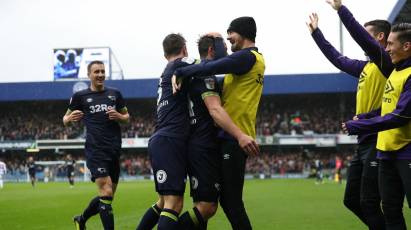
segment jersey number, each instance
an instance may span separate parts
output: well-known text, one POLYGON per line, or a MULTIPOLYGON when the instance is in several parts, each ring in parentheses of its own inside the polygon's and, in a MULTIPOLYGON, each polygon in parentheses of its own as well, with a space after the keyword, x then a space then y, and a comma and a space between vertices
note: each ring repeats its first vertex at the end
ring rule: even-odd
POLYGON ((162 78, 160 78, 158 87, 158 91, 157 106, 158 106, 162 96, 162 87, 161 86, 162 82, 162 78))
POLYGON ((105 112, 109 110, 110 109, 115 109, 115 106, 107 106, 107 104, 99 104, 95 105, 89 106, 90 110, 90 114, 91 112, 92 114, 98 112, 105 112))
POLYGON ((188 103, 189 115, 190 117, 194 117, 195 115, 193 107, 194 107, 194 104, 189 95, 188 96, 188 103))

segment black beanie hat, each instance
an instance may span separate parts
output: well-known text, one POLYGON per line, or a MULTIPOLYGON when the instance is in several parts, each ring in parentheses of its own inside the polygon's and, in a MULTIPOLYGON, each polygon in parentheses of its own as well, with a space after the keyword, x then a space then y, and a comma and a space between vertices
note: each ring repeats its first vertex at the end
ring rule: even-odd
POLYGON ((249 39, 254 42, 255 42, 256 32, 256 25, 255 20, 251 17, 243 16, 245 17, 240 17, 233 20, 230 24, 228 30, 227 28, 227 32, 236 32, 242 36, 249 39))

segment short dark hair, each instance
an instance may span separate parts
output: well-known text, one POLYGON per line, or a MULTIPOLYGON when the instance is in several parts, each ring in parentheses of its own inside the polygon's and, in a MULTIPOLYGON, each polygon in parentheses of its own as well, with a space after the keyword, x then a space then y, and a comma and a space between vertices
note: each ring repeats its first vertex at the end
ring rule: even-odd
POLYGON ((177 55, 180 53, 182 48, 186 45, 186 41, 184 38, 181 34, 177 34, 173 33, 166 36, 163 41, 163 47, 164 55, 166 56, 177 55))
POLYGON ((384 33, 384 38, 386 41, 388 37, 391 29, 391 23, 385 20, 381 20, 377 19, 378 20, 373 20, 365 23, 363 27, 372 26, 374 27, 374 32, 377 33, 384 33))
POLYGON ((213 47, 214 49, 214 37, 207 35, 205 35, 200 37, 197 43, 198 45, 198 50, 201 58, 205 58, 208 54, 208 51, 209 47, 213 47))
POLYGON ((400 23, 395 25, 394 25, 391 30, 391 32, 397 32, 398 34, 398 39, 401 43, 410 42, 411 42, 411 23, 400 23))
POLYGON ((96 64, 100 64, 103 65, 105 64, 101 61, 99 60, 95 60, 91 62, 90 62, 87 67, 87 70, 89 74, 91 70, 91 68, 92 66, 96 64))

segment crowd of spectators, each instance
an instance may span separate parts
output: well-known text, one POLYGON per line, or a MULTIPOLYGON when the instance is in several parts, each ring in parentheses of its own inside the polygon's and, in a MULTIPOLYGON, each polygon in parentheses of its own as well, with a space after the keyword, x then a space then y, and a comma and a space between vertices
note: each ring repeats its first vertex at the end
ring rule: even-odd
POLYGON ((355 104, 352 96, 342 95, 298 95, 288 96, 281 95, 279 96, 267 96, 261 101, 257 121, 257 135, 268 135, 283 134, 287 135, 304 134, 335 134, 341 132, 340 126, 341 122, 350 119, 355 115, 355 104))
MULTIPOLYGON (((268 175, 303 174, 309 174, 314 168, 313 164, 315 160, 320 160, 325 170, 331 170, 335 168, 335 160, 337 155, 345 161, 345 165, 349 163, 351 151, 338 151, 335 149, 330 149, 327 151, 314 150, 276 151, 268 151, 260 153, 258 157, 248 157, 246 164, 246 174, 253 175, 268 175)), ((121 177, 147 176, 151 175, 151 165, 147 153, 138 153, 129 152, 122 154, 120 163, 121 177)), ((8 157, 3 159, 7 166, 9 175, 19 176, 23 176, 27 174, 26 160, 27 156, 24 154, 10 154, 8 157)), ((58 164, 51 166, 47 166, 43 164, 38 164, 37 171, 40 173, 44 171, 45 167, 49 167, 48 170, 52 171, 54 176, 66 177, 66 173, 64 164, 58 164)), ((65 161, 66 157, 64 154, 55 154, 51 153, 44 156, 34 156, 36 161, 65 161)), ((72 155, 73 159, 77 161, 84 160, 84 156, 81 154, 72 155)), ((84 164, 77 164, 77 173, 84 172, 84 164)))
MULTIPOLYGON (((286 95, 264 96, 260 103, 256 126, 258 135, 269 135, 284 134, 288 135, 301 134, 334 134, 340 132, 340 122, 349 119, 354 115, 354 99, 352 94, 346 95, 333 94, 329 95, 314 95, 286 95)), ((0 112, 0 141, 11 140, 59 139, 72 139, 84 137, 85 133, 84 126, 80 123, 65 128, 62 123, 62 118, 67 108, 67 101, 48 101, 46 102, 32 102, 2 103, 2 109, 0 112)), ((155 99, 148 99, 146 100, 127 100, 127 106, 131 115, 130 123, 124 126, 122 136, 125 138, 148 137, 154 132, 155 126, 155 99)))
POLYGON ((331 170, 335 169, 335 162, 337 156, 342 158, 346 166, 350 159, 350 152, 337 153, 333 152, 317 153, 296 152, 292 152, 268 153, 266 152, 261 154, 257 157, 248 158, 246 164, 246 173, 256 175, 260 174, 269 175, 301 174, 302 173, 310 174, 314 167, 314 161, 319 159, 322 163, 323 169, 327 170, 331 170))

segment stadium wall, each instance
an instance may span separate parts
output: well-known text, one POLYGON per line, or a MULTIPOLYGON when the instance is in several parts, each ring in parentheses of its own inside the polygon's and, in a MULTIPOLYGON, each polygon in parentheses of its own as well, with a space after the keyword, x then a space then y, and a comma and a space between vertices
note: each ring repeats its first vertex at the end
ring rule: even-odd
MULTIPOLYGON (((328 93, 333 93, 356 92, 357 79, 345 73, 329 73, 327 74, 313 74, 291 75, 265 75, 263 95, 286 94, 328 93)), ((4 83, 0 84, 0 101, 20 101, 43 100, 66 100, 71 97, 74 91, 87 87, 88 82, 82 81, 57 81, 53 82, 36 82, 14 83, 4 83)), ((158 79, 134 79, 130 80, 107 80, 105 85, 120 89, 123 95, 126 99, 153 98, 157 97, 157 91, 158 79)))

